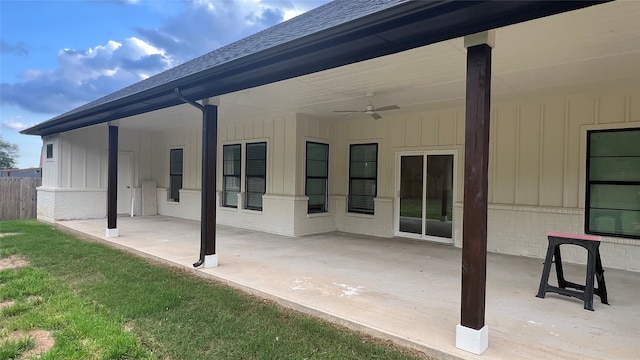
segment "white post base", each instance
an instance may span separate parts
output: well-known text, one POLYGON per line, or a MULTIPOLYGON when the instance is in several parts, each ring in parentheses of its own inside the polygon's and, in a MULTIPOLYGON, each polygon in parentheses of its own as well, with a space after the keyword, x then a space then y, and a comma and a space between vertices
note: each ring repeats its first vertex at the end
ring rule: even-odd
POLYGON ((485 325, 481 330, 477 330, 463 326, 458 324, 456 328, 456 347, 463 350, 479 355, 488 349, 488 327, 485 325))
POLYGON ((118 228, 112 229, 107 228, 106 231, 106 237, 111 238, 119 237, 118 236, 118 228))
POLYGON ((207 268, 218 267, 218 255, 216 254, 212 254, 214 255, 205 255, 204 263, 204 267, 207 268))

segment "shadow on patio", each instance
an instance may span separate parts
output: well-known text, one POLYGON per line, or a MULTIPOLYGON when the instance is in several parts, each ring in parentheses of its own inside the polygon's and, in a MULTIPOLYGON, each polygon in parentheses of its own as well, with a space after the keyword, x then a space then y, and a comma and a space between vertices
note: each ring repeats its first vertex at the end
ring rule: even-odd
MULTIPOLYGON (((106 219, 64 221, 58 222, 59 226, 172 265, 189 269, 197 274, 217 279, 239 288, 285 305, 422 351, 437 358, 455 358, 474 359, 478 357, 455 348, 455 328, 460 318, 460 282, 461 250, 453 247, 397 238, 381 238, 337 232, 293 238, 218 225, 217 238, 218 268, 194 270, 191 265, 199 257, 200 223, 162 216, 151 217, 118 218, 120 238, 105 238, 106 219)), ((536 298, 543 260, 489 253, 488 258, 486 321, 489 328, 489 348, 480 358, 489 359, 640 359, 640 341, 636 338, 640 332, 640 277, 638 273, 604 269, 611 307, 600 303, 598 296, 594 298, 595 312, 584 310, 582 301, 549 293, 545 299, 536 298)), ((565 277, 579 283, 584 281, 584 266, 566 265, 565 277)))

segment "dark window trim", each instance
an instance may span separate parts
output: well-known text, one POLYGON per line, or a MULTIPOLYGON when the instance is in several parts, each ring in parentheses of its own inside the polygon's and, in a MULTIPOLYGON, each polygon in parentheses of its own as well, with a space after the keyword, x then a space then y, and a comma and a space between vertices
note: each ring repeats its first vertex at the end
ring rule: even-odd
MULTIPOLYGON (((222 181, 223 179, 222 187, 222 191, 221 206, 229 208, 238 208, 238 205, 230 205, 226 204, 226 195, 227 189, 226 191, 227 178, 237 178, 238 182, 240 182, 242 177, 242 143, 235 143, 233 144, 227 144, 223 145, 222 169, 221 174, 222 172, 222 181), (224 149, 227 147, 232 147, 237 145, 240 149, 240 174, 235 175, 225 175, 224 170, 224 149)), ((241 192, 241 184, 239 189, 241 192)))
MULTIPOLYGON (((244 203, 245 209, 259 211, 263 211, 263 206, 258 207, 256 206, 250 206, 248 203, 248 194, 250 193, 247 188, 250 178, 259 178, 263 179, 265 186, 264 192, 259 193, 263 195, 266 193, 267 163, 267 157, 268 145, 266 141, 262 141, 260 142, 251 142, 245 143, 245 155, 244 159, 245 161, 244 165, 245 173, 245 196, 244 203), (260 176, 253 175, 251 176, 247 175, 248 158, 248 152, 247 147, 250 145, 258 145, 263 143, 265 146, 264 161, 265 165, 264 169, 265 169, 264 175, 260 176)), ((259 194, 256 192, 250 192, 252 193, 259 194)))
POLYGON ((168 200, 172 200, 175 202, 180 202, 180 195, 179 190, 183 188, 184 166, 184 151, 183 147, 174 147, 169 149, 169 189, 168 200), (182 155, 181 168, 179 172, 172 172, 171 165, 172 153, 175 151, 180 151, 182 155), (180 176, 180 185, 177 192, 177 196, 172 197, 173 181, 174 176, 180 176))
POLYGON ((53 143, 46 143, 45 146, 45 158, 48 160, 53 160, 54 158, 54 152, 53 143))
POLYGON ((352 187, 352 180, 375 180, 375 187, 374 200, 377 196, 377 192, 378 168, 378 157, 379 143, 356 143, 354 144, 350 144, 349 149, 349 184, 348 201, 347 212, 352 213, 358 213, 363 214, 374 215, 375 211, 375 204, 374 209, 370 210, 354 209, 353 210, 351 201, 352 187), (376 173, 373 178, 369 177, 352 177, 352 150, 354 146, 370 146, 375 144, 375 151, 376 173))
POLYGON ((325 179, 326 186, 325 189, 325 206, 323 210, 311 210, 308 203, 307 209, 307 213, 310 214, 327 213, 329 209, 328 208, 328 204, 329 196, 328 192, 329 166, 329 144, 327 143, 310 141, 306 141, 305 150, 305 195, 308 196, 308 191, 307 187, 308 179, 325 179), (307 172, 308 162, 308 150, 310 144, 317 145, 321 145, 326 146, 327 150, 326 169, 326 177, 308 176, 307 172))
POLYGON ((600 180, 590 181, 591 159, 591 134, 596 133, 611 132, 640 131, 640 128, 621 128, 617 129, 587 130, 586 153, 585 198, 585 207, 584 230, 585 234, 590 234, 597 235, 620 238, 640 239, 640 236, 617 233, 612 233, 600 231, 593 231, 589 229, 590 212, 591 188, 592 184, 598 185, 599 184, 622 185, 640 185, 640 181, 617 181, 613 180, 607 181, 600 180))

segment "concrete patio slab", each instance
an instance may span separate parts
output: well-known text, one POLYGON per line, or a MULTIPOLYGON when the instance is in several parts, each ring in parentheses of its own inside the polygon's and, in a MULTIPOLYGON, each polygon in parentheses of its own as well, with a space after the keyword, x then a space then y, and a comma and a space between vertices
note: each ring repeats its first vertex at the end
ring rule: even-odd
MULTIPOLYGON (((60 227, 208 277, 217 279, 244 290, 267 298, 289 307, 420 350, 435 358, 452 359, 640 359, 640 273, 604 269, 611 306, 601 304, 599 298, 594 298, 594 311, 586 311, 579 300, 552 294, 543 299, 536 298, 542 267, 542 259, 492 254, 488 255, 486 322, 489 328, 489 348, 481 357, 455 348, 455 330, 460 318, 460 284, 461 250, 450 246, 397 238, 381 238, 337 232, 293 238, 218 225, 217 231, 217 249, 220 267, 208 269, 193 269, 191 264, 197 260, 199 251, 200 223, 162 216, 118 218, 119 238, 105 238, 106 219, 64 221, 56 223, 60 227)), ((566 265, 565 278, 582 284, 585 274, 584 265, 566 265)))

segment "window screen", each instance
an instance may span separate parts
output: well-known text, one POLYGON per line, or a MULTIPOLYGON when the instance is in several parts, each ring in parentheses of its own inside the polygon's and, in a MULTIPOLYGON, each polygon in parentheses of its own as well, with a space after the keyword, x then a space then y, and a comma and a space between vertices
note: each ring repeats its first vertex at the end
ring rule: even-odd
POLYGON ((305 193, 309 199, 308 202, 308 213, 314 213, 327 212, 328 186, 328 157, 329 145, 320 143, 307 142, 306 147, 306 172, 305 193))
POLYGON ((349 177, 349 186, 348 211, 357 213, 374 214, 374 199, 377 194, 377 144, 352 144, 350 148, 349 177))
POLYGON ((241 144, 236 144, 232 145, 223 145, 223 184, 222 205, 228 207, 237 207, 237 194, 239 193, 241 184, 241 144))
POLYGON ((183 149, 170 149, 170 169, 169 174, 170 178, 169 191, 169 200, 177 202, 180 200, 179 197, 180 196, 179 191, 182 187, 183 181, 183 149))
POLYGON ((246 202, 245 206, 247 209, 258 210, 262 210, 262 195, 264 195, 266 191, 266 142, 259 143, 251 143, 246 145, 245 180, 246 178, 246 202))

